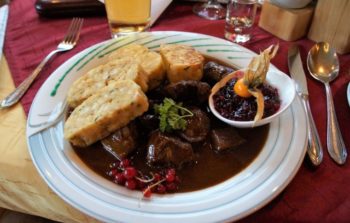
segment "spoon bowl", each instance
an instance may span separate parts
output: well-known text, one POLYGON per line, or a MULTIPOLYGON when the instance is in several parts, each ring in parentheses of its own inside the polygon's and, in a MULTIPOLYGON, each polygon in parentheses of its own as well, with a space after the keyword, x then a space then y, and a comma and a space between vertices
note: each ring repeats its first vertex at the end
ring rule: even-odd
POLYGON ((328 43, 324 42, 320 42, 320 43, 315 44, 311 49, 308 55, 307 61, 307 65, 310 73, 314 78, 324 83, 333 81, 338 75, 339 73, 339 62, 338 57, 334 48, 331 47, 328 43))
POLYGON ((311 76, 323 83, 324 83, 326 91, 327 101, 327 144, 328 152, 333 160, 337 163, 341 165, 345 163, 347 156, 347 152, 341 133, 337 119, 335 111, 331 89, 329 83, 337 77, 339 73, 339 62, 338 57, 335 50, 327 42, 321 42, 314 45, 311 49, 308 54, 307 61, 307 66, 311 76))

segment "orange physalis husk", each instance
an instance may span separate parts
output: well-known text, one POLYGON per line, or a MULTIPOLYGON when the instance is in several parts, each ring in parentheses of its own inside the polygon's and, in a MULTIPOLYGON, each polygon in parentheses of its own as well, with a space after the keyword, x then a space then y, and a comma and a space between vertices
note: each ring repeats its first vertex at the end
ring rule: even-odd
POLYGON ((271 59, 276 55, 279 45, 272 45, 266 49, 257 56, 252 59, 245 72, 243 77, 244 83, 248 87, 248 91, 256 98, 257 106, 257 111, 256 115, 254 119, 255 122, 262 119, 264 112, 264 97, 262 93, 257 87, 265 82, 266 77, 269 67, 271 59))

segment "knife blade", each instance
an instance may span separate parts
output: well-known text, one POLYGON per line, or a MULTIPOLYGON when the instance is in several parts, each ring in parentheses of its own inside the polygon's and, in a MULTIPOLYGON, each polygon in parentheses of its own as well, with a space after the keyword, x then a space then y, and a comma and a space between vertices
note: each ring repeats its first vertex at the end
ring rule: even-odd
POLYGON ((288 53, 288 64, 291 76, 295 80, 296 86, 296 90, 298 94, 308 95, 307 83, 300 55, 298 46, 297 45, 293 45, 289 48, 288 53))
POLYGON ((288 51, 288 65, 290 72, 292 78, 294 79, 296 87, 296 91, 303 103, 303 106, 306 113, 306 117, 308 124, 308 142, 307 153, 309 158, 311 162, 314 166, 318 166, 322 162, 323 156, 323 151, 322 147, 316 127, 312 115, 309 103, 309 96, 306 77, 304 72, 301 58, 298 45, 292 45, 288 51))

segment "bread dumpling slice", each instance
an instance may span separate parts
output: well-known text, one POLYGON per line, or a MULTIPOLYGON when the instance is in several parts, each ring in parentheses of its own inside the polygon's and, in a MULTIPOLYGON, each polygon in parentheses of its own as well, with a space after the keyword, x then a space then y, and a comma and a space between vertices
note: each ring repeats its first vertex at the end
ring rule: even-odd
POLYGON ((134 55, 141 55, 146 53, 150 51, 149 50, 146 46, 138 44, 128 44, 130 45, 126 45, 116 50, 109 55, 109 59, 113 60, 114 59, 122 58, 127 57, 134 55))
POLYGON ((160 85, 160 84, 165 78, 165 69, 162 58, 159 53, 150 50, 146 47, 142 45, 136 44, 132 44, 122 47, 110 54, 109 59, 111 60, 130 57, 134 60, 140 63, 140 64, 146 73, 148 77, 148 83, 149 89, 153 89, 160 85))
POLYGON ((148 76, 148 83, 149 89, 153 89, 157 87, 162 83, 166 76, 165 69, 162 58, 160 54, 152 51, 150 51, 142 56, 140 65, 141 65, 147 74, 148 76))
POLYGON ((110 61, 107 63, 94 68, 87 73, 82 76, 74 82, 68 92, 67 100, 68 104, 71 108, 74 108, 81 104, 81 103, 100 89, 108 85, 111 81, 126 80, 131 80, 138 84, 145 93, 148 89, 148 78, 146 73, 139 63, 135 61, 130 58, 122 58, 116 60, 110 61))
POLYGON ((124 80, 122 81, 116 81, 112 82, 107 86, 103 88, 87 99, 75 109, 73 111, 66 121, 64 127, 64 137, 68 140, 75 146, 82 147, 88 146, 106 137, 118 129, 127 125, 128 123, 148 110, 148 101, 146 96, 139 86, 134 82, 130 80, 124 80))
POLYGON ((202 79, 203 73, 204 57, 197 51, 193 47, 185 45, 169 44, 161 45, 160 49, 160 53, 163 59, 165 66, 168 80, 172 83, 178 82, 182 80, 197 80, 197 81, 202 79))

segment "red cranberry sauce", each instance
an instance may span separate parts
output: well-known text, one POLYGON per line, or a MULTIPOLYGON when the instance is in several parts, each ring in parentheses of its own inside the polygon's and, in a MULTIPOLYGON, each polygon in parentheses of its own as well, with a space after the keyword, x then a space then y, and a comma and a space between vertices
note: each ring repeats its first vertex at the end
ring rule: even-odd
MULTIPOLYGON (((257 105, 255 97, 244 98, 236 94, 233 89, 234 84, 239 80, 235 78, 227 82, 226 85, 219 89, 219 90, 213 97, 214 105, 216 110, 224 117, 231 120, 238 121, 253 121, 257 111, 257 105)), ((277 112, 280 107, 280 101, 278 91, 277 89, 265 83, 263 85, 259 86, 259 88, 264 96, 264 113, 263 118, 270 116, 277 112)))

